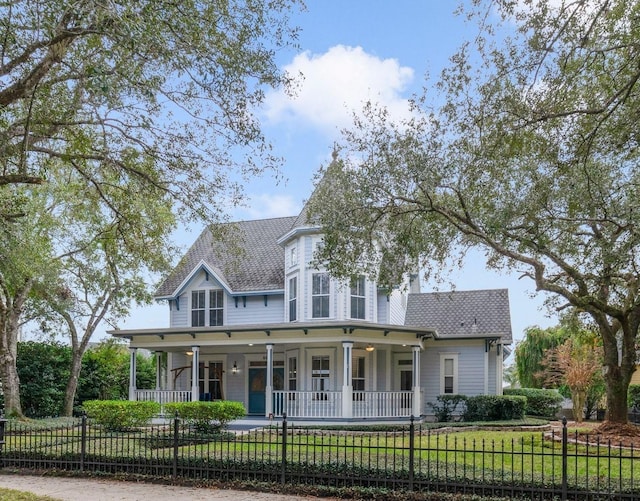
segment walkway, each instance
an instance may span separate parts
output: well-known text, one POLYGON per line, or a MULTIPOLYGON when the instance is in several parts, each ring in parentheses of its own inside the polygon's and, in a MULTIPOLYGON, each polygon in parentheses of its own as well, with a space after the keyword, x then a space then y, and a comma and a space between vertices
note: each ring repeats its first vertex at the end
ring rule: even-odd
MULTIPOLYGON (((45 495, 63 501, 133 501, 146 501, 150 499, 157 501, 212 501, 309 501, 319 499, 314 497, 232 490, 203 487, 189 487, 138 482, 122 481, 107 479, 68 477, 38 476, 7 474, 0 471, 0 487, 29 492, 40 495, 45 495)), ((322 498, 323 501, 331 501, 330 498, 322 498)))

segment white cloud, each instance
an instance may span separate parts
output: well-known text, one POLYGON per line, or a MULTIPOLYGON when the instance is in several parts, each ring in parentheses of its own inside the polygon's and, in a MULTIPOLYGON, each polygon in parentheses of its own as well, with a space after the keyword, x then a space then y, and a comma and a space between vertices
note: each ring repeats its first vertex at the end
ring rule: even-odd
POLYGON ((352 121, 353 111, 361 110, 365 102, 371 101, 387 107, 392 118, 406 118, 409 114, 408 100, 402 96, 414 78, 414 69, 401 66, 396 59, 382 59, 367 53, 360 47, 350 47, 339 45, 331 48, 325 54, 317 55, 306 52, 296 56, 292 62, 283 69, 292 75, 301 75, 294 96, 289 96, 283 92, 271 92, 266 98, 266 112, 268 120, 275 122, 292 121, 296 123, 305 122, 331 133, 351 125, 352 121))
POLYGON ((288 195, 265 194, 259 195, 251 195, 246 208, 244 207, 238 210, 243 213, 241 219, 262 219, 298 215, 301 209, 299 202, 294 200, 294 198, 288 195))

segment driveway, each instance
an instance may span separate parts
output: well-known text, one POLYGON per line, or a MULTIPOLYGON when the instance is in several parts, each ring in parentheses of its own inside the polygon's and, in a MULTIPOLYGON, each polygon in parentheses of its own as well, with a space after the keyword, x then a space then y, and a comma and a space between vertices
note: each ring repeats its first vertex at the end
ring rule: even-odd
MULTIPOLYGON (((315 500, 320 498, 248 491, 242 491, 203 487, 191 487, 91 478, 79 478, 6 474, 0 472, 0 487, 29 492, 40 495, 46 495, 62 501, 124 501, 146 501, 150 499, 157 501, 200 501, 204 500, 235 501, 290 501, 315 500)), ((330 501, 330 498, 321 498, 325 501, 330 501)))

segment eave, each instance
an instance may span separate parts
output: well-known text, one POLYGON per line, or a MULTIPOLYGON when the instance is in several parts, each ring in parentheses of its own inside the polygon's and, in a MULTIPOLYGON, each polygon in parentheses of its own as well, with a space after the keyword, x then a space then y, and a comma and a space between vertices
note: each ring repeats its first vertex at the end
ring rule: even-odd
POLYGON ((328 321, 324 322, 303 322, 205 327, 178 327, 153 329, 112 330, 107 333, 115 337, 131 340, 131 345, 143 347, 162 344, 168 347, 176 347, 188 345, 218 345, 284 343, 300 341, 319 342, 340 340, 345 341, 353 340, 360 341, 364 339, 380 344, 406 344, 421 346, 423 339, 437 336, 435 329, 410 327, 353 321, 328 321))

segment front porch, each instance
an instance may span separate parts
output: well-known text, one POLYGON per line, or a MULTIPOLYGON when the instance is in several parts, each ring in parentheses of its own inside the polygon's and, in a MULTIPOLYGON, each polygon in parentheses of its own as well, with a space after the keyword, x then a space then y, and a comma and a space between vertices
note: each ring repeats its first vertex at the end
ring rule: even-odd
POLYGON ((421 378, 423 340, 424 334, 408 328, 358 323, 324 323, 320 325, 289 324, 269 329, 240 327, 235 330, 205 329, 186 332, 176 329, 157 331, 127 332, 131 343, 129 400, 155 401, 160 403, 217 400, 231 400, 243 402, 249 417, 276 418, 353 420, 404 419, 423 416, 425 403, 421 378), (156 384, 154 389, 136 388, 136 352, 142 348, 153 351, 156 357, 156 384))
MULTIPOLYGON (((277 390, 272 392, 271 399, 273 403, 272 410, 266 417, 278 418, 317 419, 404 419, 420 415, 418 410, 422 399, 422 391, 418 395, 413 391, 355 391, 343 393, 342 391, 291 391, 277 390)), ((163 404, 173 402, 185 402, 192 401, 192 393, 188 391, 164 390, 143 390, 135 389, 134 400, 141 401, 153 401, 163 404)), ((265 394, 265 401, 270 397, 265 394)))

